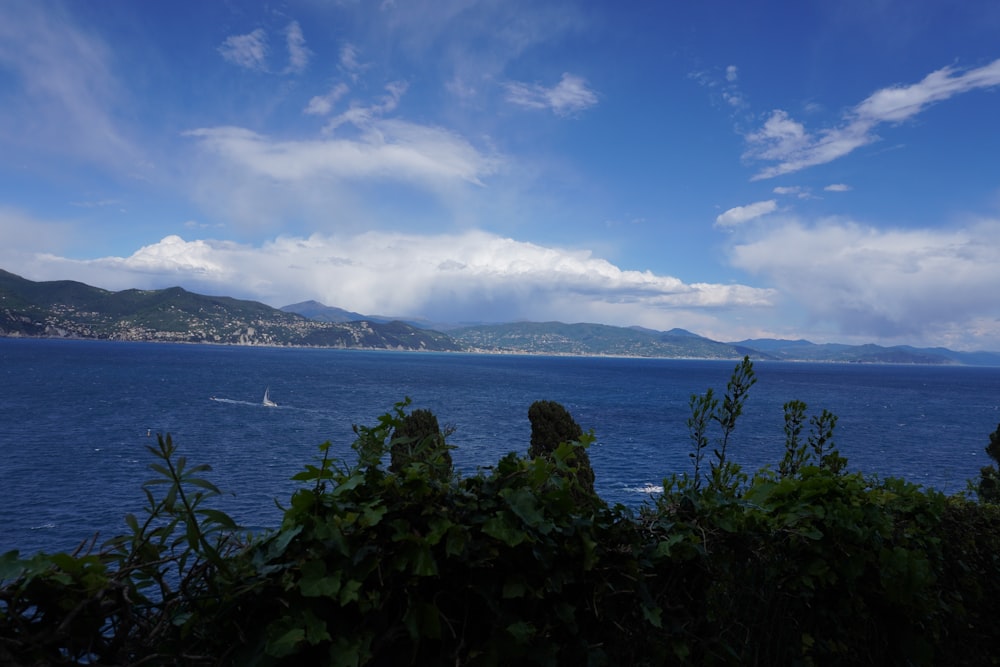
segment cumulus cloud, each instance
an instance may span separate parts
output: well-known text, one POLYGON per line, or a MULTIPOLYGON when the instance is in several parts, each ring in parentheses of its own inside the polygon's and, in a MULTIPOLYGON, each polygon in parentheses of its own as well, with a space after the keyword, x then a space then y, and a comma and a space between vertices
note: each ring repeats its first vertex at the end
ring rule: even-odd
POLYGON ((588 86, 586 79, 564 72, 559 83, 550 88, 537 84, 514 82, 506 83, 507 101, 522 107, 534 109, 550 109, 558 116, 570 116, 598 104, 598 94, 588 86))
POLYGON ((111 289, 150 288, 179 284, 195 291, 255 298, 277 306, 309 299, 365 313, 399 315, 450 321, 472 320, 561 319, 580 321, 617 318, 623 324, 635 323, 641 313, 660 312, 665 322, 677 322, 676 313, 770 306, 774 292, 737 284, 686 283, 676 278, 645 271, 624 270, 588 252, 540 246, 479 231, 458 234, 428 235, 370 232, 352 236, 313 235, 308 237, 281 237, 259 246, 207 240, 188 241, 171 235, 128 256, 76 261, 45 255, 47 270, 111 289))
POLYGON ((267 35, 261 27, 245 35, 232 35, 226 38, 222 45, 218 46, 218 51, 226 61, 247 69, 262 71, 267 69, 266 60, 268 52, 267 35))
POLYGON ((996 298, 996 285, 1000 283, 1000 220, 983 221, 961 228, 947 230, 925 229, 882 230, 847 220, 834 219, 811 224, 791 220, 762 231, 758 238, 738 244, 732 249, 732 263, 739 268, 768 277, 782 293, 792 298, 816 320, 835 324, 842 333, 886 338, 905 337, 941 341, 962 347, 985 346, 995 348, 1000 342, 1000 303, 996 298), (980 341, 972 340, 974 330, 979 332, 980 341))
POLYGON ((753 203, 743 206, 739 206, 728 209, 716 218, 715 225, 721 227, 730 227, 739 225, 756 218, 769 214, 776 210, 777 204, 775 200, 767 200, 753 203))
POLYGON ((785 110, 774 110, 760 129, 745 136, 748 147, 744 157, 748 159, 777 163, 763 169, 754 176, 754 180, 770 178, 833 161, 877 140, 875 130, 880 124, 901 122, 916 115, 930 105, 973 90, 991 88, 1000 85, 1000 58, 983 67, 962 71, 949 66, 935 71, 916 84, 891 86, 877 91, 848 111, 838 126, 821 130, 817 133, 807 132, 803 124, 792 119, 785 110))
POLYGON ((833 192, 846 192, 852 189, 849 185, 843 184, 831 184, 824 187, 824 191, 833 192))

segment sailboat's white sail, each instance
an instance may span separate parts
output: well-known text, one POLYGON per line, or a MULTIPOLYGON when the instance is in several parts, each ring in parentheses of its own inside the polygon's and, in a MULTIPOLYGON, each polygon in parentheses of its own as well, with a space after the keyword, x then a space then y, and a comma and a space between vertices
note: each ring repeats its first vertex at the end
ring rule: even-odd
POLYGON ((265 391, 262 403, 264 406, 271 407, 277 407, 277 403, 270 399, 269 392, 269 386, 265 391))

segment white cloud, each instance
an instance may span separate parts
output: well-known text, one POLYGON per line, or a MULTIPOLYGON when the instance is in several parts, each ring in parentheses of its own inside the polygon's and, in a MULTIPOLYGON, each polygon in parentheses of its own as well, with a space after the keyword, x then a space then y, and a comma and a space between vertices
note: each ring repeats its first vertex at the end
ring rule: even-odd
POLYGON ((497 165, 496 158, 481 153, 461 137, 441 128, 418 125, 399 120, 380 120, 372 123, 358 139, 280 141, 239 127, 202 128, 185 133, 198 140, 203 149, 216 156, 226 165, 237 168, 246 174, 276 182, 309 183, 320 178, 355 182, 369 180, 410 181, 430 185, 460 182, 482 185, 482 178, 494 172, 497 165))
POLYGON ((225 60, 241 67, 254 70, 267 71, 266 61, 268 50, 266 33, 261 27, 246 35, 233 35, 226 38, 222 45, 217 48, 219 52, 225 60))
POLYGON ((385 86, 386 94, 376 102, 368 106, 354 104, 346 111, 330 119, 324 128, 324 133, 330 133, 338 127, 345 124, 350 124, 360 128, 368 128, 378 118, 395 110, 408 87, 404 81, 393 81, 385 86))
POLYGON ((570 116, 598 104, 598 95, 588 85, 585 79, 565 72, 559 83, 550 89, 538 84, 529 84, 518 82, 509 82, 505 87, 507 92, 506 99, 510 102, 519 106, 535 109, 550 109, 558 116, 570 116))
POLYGON ((369 68, 368 64, 361 63, 359 59, 360 51, 354 44, 348 43, 341 47, 338 67, 343 72, 353 81, 357 81, 359 77, 365 70, 369 68))
POLYGON ((782 293, 792 298, 815 320, 835 324, 842 333, 863 336, 920 338, 962 347, 1000 347, 1000 303, 996 298, 996 287, 1000 282, 1000 220, 983 221, 951 230, 913 229, 882 230, 845 220, 834 219, 808 225, 794 219, 761 231, 757 239, 736 245, 732 250, 732 263, 739 268, 768 277, 782 293))
POLYGON ((741 94, 728 91, 724 91, 722 94, 724 101, 731 106, 737 108, 742 108, 746 104, 744 99, 741 94))
POLYGON ((786 196, 793 196, 802 199, 807 199, 814 198, 809 188, 801 186, 776 186, 772 191, 776 194, 786 196))
POLYGON ((875 92, 848 112, 839 126, 822 130, 815 134, 808 133, 802 124, 794 120, 783 110, 774 110, 760 130, 746 135, 748 147, 744 157, 748 159, 777 162, 754 175, 754 180, 774 177, 833 161, 877 140, 874 130, 880 124, 901 122, 917 114, 929 105, 972 90, 1000 86, 1000 59, 988 65, 962 72, 948 66, 931 73, 918 83, 906 86, 892 86, 875 92))
POLYGON ((831 184, 824 187, 824 191, 833 192, 846 192, 852 189, 849 185, 843 184, 831 184))
POLYGON ((907 86, 899 85, 886 88, 875 92, 855 108, 854 112, 860 119, 870 119, 876 122, 899 122, 915 115, 931 104, 945 100, 955 95, 981 88, 988 88, 1000 85, 1000 58, 985 66, 959 73, 953 67, 946 67, 928 74, 921 82, 907 86))
POLYGON ((344 96, 349 92, 348 86, 342 82, 337 84, 327 93, 321 96, 314 96, 309 102, 303 112, 307 114, 318 115, 325 115, 329 114, 335 104, 344 96))
POLYGON ((721 214, 716 218, 715 225, 721 227, 729 227, 739 225, 756 218, 769 214, 776 210, 777 204, 775 200, 767 200, 753 203, 743 206, 738 206, 727 210, 721 214))
MULTIPOLYGON (((267 34, 263 28, 258 28, 247 34, 230 36, 216 49, 226 61, 243 68, 263 72, 268 72, 267 61, 270 49, 267 34)), ((288 64, 281 73, 286 74, 300 74, 307 68, 313 52, 306 46, 306 41, 300 24, 296 21, 291 21, 283 31, 288 57, 288 64)))
POLYGON ((724 70, 721 75, 717 69, 711 70, 703 70, 689 73, 688 78, 694 80, 702 87, 711 91, 713 103, 720 98, 730 109, 733 114, 743 110, 749 106, 745 95, 742 91, 739 84, 739 68, 735 65, 728 65, 724 70))
POLYGON ((354 236, 281 237, 257 247, 227 242, 167 237, 128 256, 79 261, 45 255, 46 272, 70 275, 108 289, 153 288, 179 284, 194 291, 254 298, 279 306, 310 298, 363 313, 417 316, 454 321, 478 319, 504 320, 560 318, 573 321, 618 318, 622 324, 633 324, 644 310, 675 315, 679 312, 769 306, 774 292, 741 285, 687 284, 676 278, 645 271, 624 270, 589 253, 535 245, 478 231, 457 234, 427 236, 370 232, 354 236))
MULTIPOLYGON (((247 228, 260 229, 309 224, 312 230, 324 230, 410 224, 443 225, 456 221, 452 216, 471 210, 469 186, 484 187, 489 177, 501 172, 506 159, 487 145, 479 148, 460 135, 443 128, 384 117, 396 109, 406 89, 406 82, 391 82, 382 97, 365 105, 355 101, 343 112, 329 116, 320 136, 290 139, 272 137, 240 127, 203 127, 186 132, 199 149, 186 172, 189 195, 208 215, 247 228)), ((331 111, 335 100, 348 92, 338 85, 327 95, 311 100, 303 112, 318 114, 331 111)))
MULTIPOLYGON (((594 26, 594 16, 576 3, 553 3, 518 0, 480 2, 465 0, 409 0, 395 3, 381 15, 394 38, 394 48, 401 56, 412 60, 425 61, 430 56, 442 66, 442 79, 450 82, 450 90, 467 94, 477 90, 483 97, 475 102, 481 104, 494 104, 489 93, 495 90, 496 82, 505 80, 508 66, 536 47, 545 47, 560 43, 567 34, 579 32, 594 26)), ((471 98, 464 97, 466 103, 472 102, 471 98)))
POLYGON ((293 20, 286 28, 286 40, 289 56, 288 72, 297 73, 303 72, 308 65, 311 55, 311 51, 306 47, 304 35, 298 22, 293 20))

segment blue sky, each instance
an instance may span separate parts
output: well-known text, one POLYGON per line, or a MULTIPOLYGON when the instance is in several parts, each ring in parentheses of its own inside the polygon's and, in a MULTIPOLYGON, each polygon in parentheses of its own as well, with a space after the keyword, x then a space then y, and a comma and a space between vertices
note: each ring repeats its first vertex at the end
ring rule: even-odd
POLYGON ((879 0, 657 3, 435 0, 241 2, 13 0, 0 4, 0 267, 33 280, 74 279, 112 290, 174 286, 283 305, 309 299, 369 314, 419 317, 438 322, 549 320, 688 329, 718 340, 769 337, 1000 350, 1000 3, 879 0))

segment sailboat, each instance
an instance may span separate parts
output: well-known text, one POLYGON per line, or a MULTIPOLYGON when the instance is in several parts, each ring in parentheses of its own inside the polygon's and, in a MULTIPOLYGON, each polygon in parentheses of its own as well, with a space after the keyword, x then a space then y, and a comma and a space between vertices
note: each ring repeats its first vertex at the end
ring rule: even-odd
POLYGON ((277 403, 270 399, 269 394, 269 386, 265 391, 262 402, 262 405, 266 407, 277 407, 277 403))

